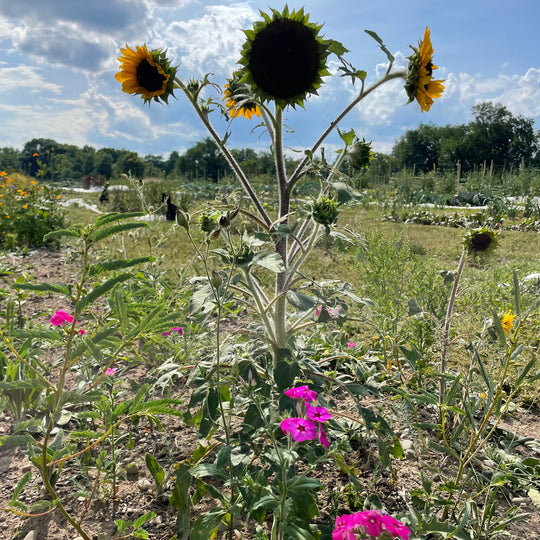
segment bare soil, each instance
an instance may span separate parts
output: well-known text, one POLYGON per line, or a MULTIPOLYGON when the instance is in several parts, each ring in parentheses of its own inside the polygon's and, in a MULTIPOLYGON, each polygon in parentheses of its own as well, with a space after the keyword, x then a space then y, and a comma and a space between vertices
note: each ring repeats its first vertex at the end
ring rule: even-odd
MULTIPOLYGON (((144 422, 129 428, 135 445, 131 450, 122 449, 121 459, 124 469, 115 496, 97 487, 101 479, 90 469, 84 474, 79 465, 67 465, 61 474, 58 489, 73 516, 79 518, 84 515, 83 528, 97 539, 120 539, 115 523, 115 519, 132 520, 153 510, 157 516, 144 526, 152 540, 170 540, 176 533, 176 512, 168 503, 173 481, 167 483, 164 495, 156 496, 153 480, 145 465, 144 456, 149 452, 167 469, 187 458, 197 443, 197 432, 175 417, 167 417, 162 419, 165 430, 161 432, 144 422), (82 485, 88 490, 96 489, 91 499, 81 491, 82 485)), ((29 506, 45 497, 39 482, 39 475, 22 449, 0 447, 0 539, 13 540, 81 540, 58 511, 35 517, 25 517, 7 510, 15 485, 25 473, 32 470, 33 478, 19 499, 29 506)), ((374 476, 373 472, 377 467, 377 458, 370 448, 359 444, 348 457, 348 464, 355 468, 364 487, 359 500, 371 494, 378 495, 390 513, 405 512, 411 503, 411 491, 421 486, 420 471, 427 463, 413 432, 405 422, 395 428, 405 450, 405 459, 394 461, 395 477, 385 472, 374 476)), ((17 274, 31 275, 38 282, 64 283, 74 280, 72 270, 60 253, 37 251, 24 257, 14 254, 3 260, 3 266, 11 265, 17 274)), ((540 416, 538 410, 519 410, 504 420, 500 434, 507 437, 509 433, 530 439, 512 450, 515 455, 540 459, 540 416)), ((344 495, 349 488, 349 479, 334 466, 324 465, 314 474, 325 486, 319 496, 321 520, 333 514, 336 492, 344 495)), ((502 506, 518 505, 521 512, 530 513, 528 520, 514 525, 507 531, 521 538, 540 539, 540 513, 525 491, 507 492, 506 500, 501 501, 502 506)), ((48 320, 55 309, 66 309, 55 296, 29 295, 21 306, 22 314, 48 320)), ((13 423, 8 413, 0 411, 0 436, 12 433, 13 423)), ((237 538, 253 539, 254 533, 239 523, 236 528, 237 538)), ((371 399, 369 405, 380 410, 389 410, 388 403, 371 399)), ((202 513, 211 509, 212 502, 204 499, 195 510, 202 513)), ((145 375, 142 367, 130 372, 134 380, 145 375)), ((4 276, 0 287, 7 288, 15 276, 4 276)), ((177 394, 185 396, 188 391, 180 380, 177 394)), ((347 412, 345 402, 343 412, 347 412)))

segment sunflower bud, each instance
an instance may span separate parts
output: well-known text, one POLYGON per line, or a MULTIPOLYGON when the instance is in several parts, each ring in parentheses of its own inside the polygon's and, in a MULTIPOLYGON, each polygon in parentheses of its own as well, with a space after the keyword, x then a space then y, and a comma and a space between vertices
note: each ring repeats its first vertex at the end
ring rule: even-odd
POLYGON ((210 279, 211 284, 215 289, 219 289, 223 282, 223 280, 220 274, 214 270, 212 270, 212 273, 210 279))
POLYGON ((227 228, 230 226, 231 222, 230 218, 226 215, 221 215, 218 221, 219 226, 222 228, 227 228))
POLYGON ((252 261, 254 257, 254 253, 250 246, 246 244, 243 244, 240 250, 234 254, 234 261, 235 265, 240 266, 247 266, 252 261))
POLYGON ((206 214, 201 215, 199 222, 201 230, 206 233, 209 233, 215 228, 214 223, 210 215, 206 214))
POLYGON ((373 157, 371 146, 371 142, 366 142, 364 138, 362 141, 358 140, 348 149, 346 156, 349 163, 354 169, 358 170, 363 169, 368 167, 370 161, 373 157))
POLYGON ((187 231, 189 231, 189 222, 190 218, 189 214, 183 211, 179 208, 178 207, 176 215, 177 223, 187 231))
POLYGON ((323 196, 318 201, 314 202, 312 209, 312 216, 315 222, 316 222, 327 227, 335 223, 338 217, 339 211, 338 212, 339 203, 332 199, 323 196))

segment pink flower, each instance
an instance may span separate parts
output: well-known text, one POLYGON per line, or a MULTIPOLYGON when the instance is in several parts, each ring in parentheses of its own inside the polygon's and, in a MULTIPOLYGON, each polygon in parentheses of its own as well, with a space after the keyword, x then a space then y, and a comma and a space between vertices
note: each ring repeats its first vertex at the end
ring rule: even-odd
POLYGON ((328 313, 330 317, 334 319, 338 319, 339 317, 339 312, 336 308, 332 308, 328 307, 329 308, 326 308, 328 313))
POLYGON ((83 329, 79 329, 78 332, 80 336, 81 334, 81 336, 85 334, 86 332, 87 331, 83 329))
POLYGON ((355 346, 356 346, 354 342, 348 342, 347 347, 350 348, 355 348, 355 346))
POLYGON ((391 516, 387 515, 382 515, 381 520, 385 528, 389 532, 394 536, 398 536, 404 540, 409 540, 410 531, 405 525, 391 516))
POLYGON ((51 318, 50 323, 55 326, 59 326, 67 322, 68 323, 72 323, 73 321, 73 317, 69 315, 66 311, 61 310, 57 310, 51 318))
POLYGON ((164 332, 163 331, 162 336, 168 336, 172 334, 173 332, 177 332, 179 336, 182 336, 184 333, 182 328, 180 327, 172 327, 168 332, 164 332))
POLYGON ((105 373, 106 373, 106 375, 112 376, 116 373, 117 369, 118 368, 108 368, 105 373))
POLYGON ((324 422, 328 420, 332 417, 331 413, 324 407, 319 407, 313 406, 306 402, 306 416, 310 419, 317 422, 324 422))
POLYGON ((310 420, 302 418, 286 418, 281 423, 281 428, 285 433, 289 433, 295 441, 314 440, 317 436, 317 429, 315 424, 310 420))
MULTIPOLYGON (((339 317, 339 311, 335 308, 329 307, 325 308, 329 316, 334 319, 338 319, 339 317)), ((319 318, 321 314, 323 306, 320 304, 317 308, 315 313, 317 318, 319 318)))
POLYGON ((327 432, 321 429, 320 429, 318 438, 321 445, 327 449, 328 449, 330 445, 329 441, 327 437, 327 432))
POLYGON ((369 535, 373 537, 378 537, 383 531, 387 531, 395 537, 399 537, 403 540, 409 540, 410 531, 405 525, 391 516, 384 515, 377 510, 367 510, 369 511, 359 512, 353 514, 338 516, 336 520, 335 528, 332 534, 332 540, 356 540, 355 530, 362 529, 369 535))
POLYGON ((379 511, 375 510, 370 510, 359 513, 363 516, 360 524, 366 529, 366 533, 372 536, 377 537, 382 532, 383 528, 383 524, 381 520, 382 515, 379 511))
POLYGON ((286 390, 284 394, 294 399, 302 399, 307 402, 315 401, 317 398, 317 392, 311 390, 305 385, 296 387, 286 390))
POLYGON ((358 526, 356 518, 357 514, 344 514, 344 515, 336 517, 335 528, 332 534, 332 540, 356 540, 356 535, 352 530, 358 526))

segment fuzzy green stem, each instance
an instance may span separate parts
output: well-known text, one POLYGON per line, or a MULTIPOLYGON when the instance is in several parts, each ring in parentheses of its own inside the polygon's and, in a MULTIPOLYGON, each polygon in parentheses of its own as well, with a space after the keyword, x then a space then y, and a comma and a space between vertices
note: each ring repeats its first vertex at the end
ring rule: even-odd
MULTIPOLYGON (((388 73, 378 81, 366 89, 362 89, 360 93, 332 122, 310 149, 312 156, 328 136, 338 125, 348 113, 350 113, 359 102, 380 86, 391 80, 398 78, 406 78, 406 72, 399 71, 394 73, 388 73)), ((297 181, 301 178, 304 168, 308 162, 309 158, 307 155, 305 156, 291 176, 289 182, 289 187, 292 188, 297 181)))
MULTIPOLYGON (((449 348, 449 333, 452 316, 460 280, 464 267, 466 255, 466 249, 464 246, 459 261, 451 292, 447 309, 443 331, 443 336, 440 369, 441 380, 440 381, 439 406, 442 407, 446 390, 446 382, 444 376, 446 370, 446 366, 449 348)), ((441 419, 443 413, 441 408, 441 419)))
POLYGON ((199 106, 197 100, 180 79, 175 78, 175 81, 184 92, 192 104, 198 116, 214 140, 217 146, 230 166, 254 205, 266 226, 270 226, 272 222, 258 197, 242 169, 221 138, 217 133, 210 122, 208 115, 203 112, 199 106))

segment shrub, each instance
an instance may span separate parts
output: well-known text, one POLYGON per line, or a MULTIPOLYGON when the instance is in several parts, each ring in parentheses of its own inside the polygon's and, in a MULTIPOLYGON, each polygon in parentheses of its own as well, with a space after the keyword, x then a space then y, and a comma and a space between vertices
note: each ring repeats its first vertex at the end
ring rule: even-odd
POLYGON ((21 174, 9 175, 4 171, 0 171, 0 247, 9 250, 18 247, 39 247, 45 245, 52 245, 51 242, 43 242, 44 234, 65 226, 64 220, 65 212, 59 201, 62 195, 49 187, 21 174))

